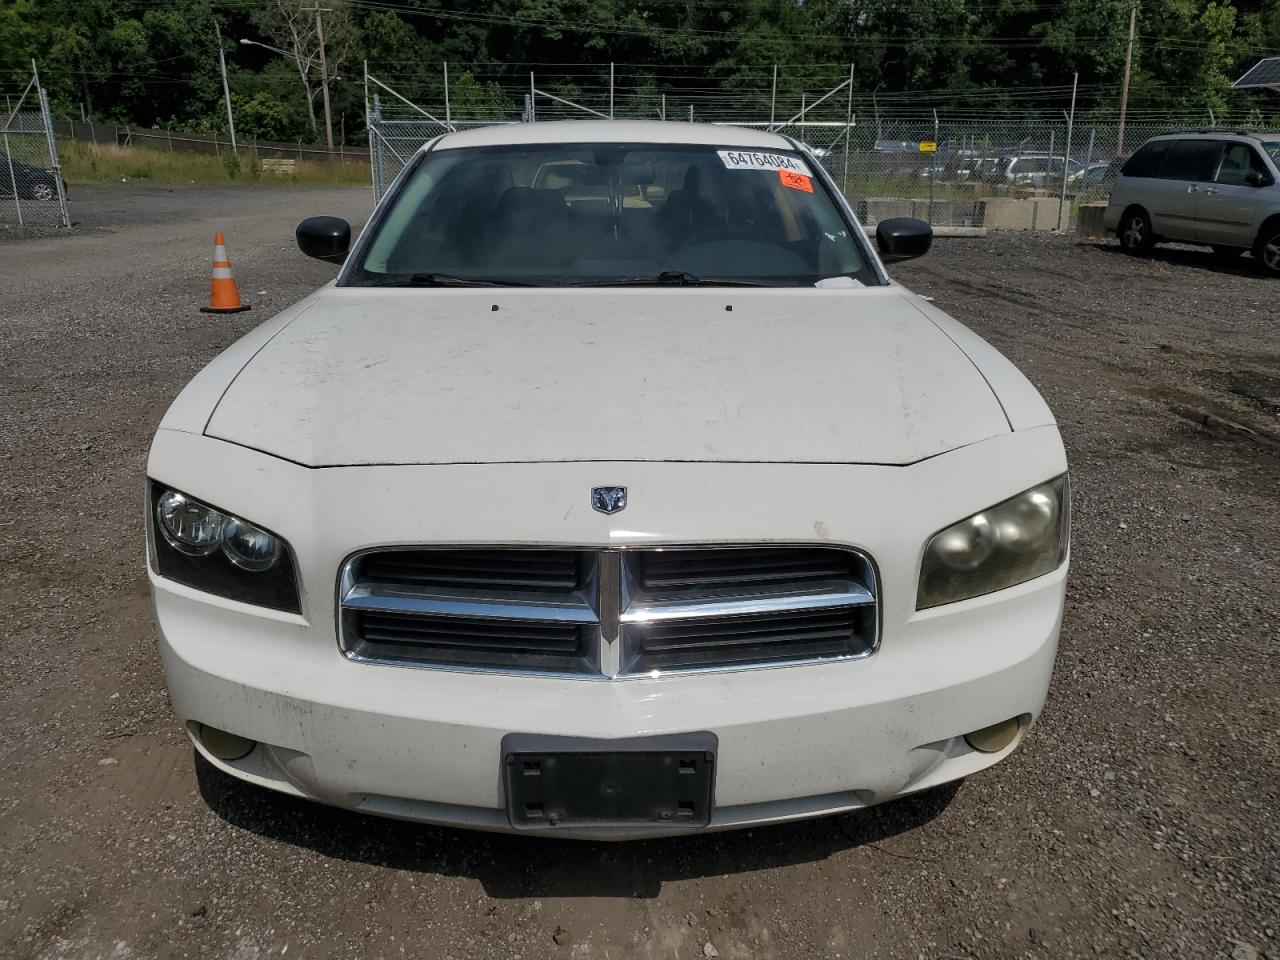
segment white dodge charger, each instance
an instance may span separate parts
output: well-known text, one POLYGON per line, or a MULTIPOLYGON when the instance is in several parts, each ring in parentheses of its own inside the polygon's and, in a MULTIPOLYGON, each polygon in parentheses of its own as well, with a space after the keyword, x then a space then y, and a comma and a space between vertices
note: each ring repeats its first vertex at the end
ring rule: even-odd
POLYGON ((342 265, 336 280, 247 334, 198 374, 165 414, 149 454, 147 513, 150 577, 172 703, 200 755, 227 774, 266 787, 362 812, 468 827, 607 839, 736 827, 855 810, 976 773, 1013 752, 1042 708, 1054 661, 1067 574, 1069 507, 1065 453, 1052 414, 1030 383, 985 341, 888 278, 881 263, 925 253, 933 235, 919 220, 881 221, 873 252, 843 196, 805 147, 780 134, 694 124, 597 121, 500 126, 438 137, 411 158, 355 244, 344 220, 312 217, 296 231, 303 252, 342 265))

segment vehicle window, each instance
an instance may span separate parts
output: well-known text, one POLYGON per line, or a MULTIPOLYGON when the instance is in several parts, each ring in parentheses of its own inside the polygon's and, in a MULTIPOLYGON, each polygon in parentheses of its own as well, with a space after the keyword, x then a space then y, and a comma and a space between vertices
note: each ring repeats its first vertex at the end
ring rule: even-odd
POLYGON ((1051 161, 1047 158, 1022 158, 1014 161, 1011 169, 1014 174, 1024 174, 1028 175, 1032 174, 1045 173, 1051 168, 1051 161))
POLYGON ((1121 175, 1128 177, 1153 177, 1157 176, 1173 142, 1169 140, 1153 140, 1145 144, 1131 156, 1121 169, 1121 175))
POLYGON ((1280 167, 1280 141, 1264 141, 1263 147, 1269 154, 1276 165, 1280 167))
POLYGON ((1260 156, 1248 144, 1238 143, 1228 143, 1223 152, 1216 179, 1221 184, 1242 186, 1247 185, 1247 177, 1251 172, 1266 173, 1264 164, 1260 156))
POLYGON ((465 280, 546 285, 617 282, 673 274, 775 286, 812 285, 827 278, 848 277, 870 285, 879 282, 832 196, 815 173, 813 159, 797 151, 756 152, 710 146, 635 144, 540 144, 435 150, 422 156, 373 230, 365 253, 343 282, 354 285, 407 284, 418 274, 465 280))
POLYGON ((1223 143, 1216 140, 1180 140, 1175 143, 1159 174, 1162 178, 1187 181, 1206 181, 1212 179, 1223 143))

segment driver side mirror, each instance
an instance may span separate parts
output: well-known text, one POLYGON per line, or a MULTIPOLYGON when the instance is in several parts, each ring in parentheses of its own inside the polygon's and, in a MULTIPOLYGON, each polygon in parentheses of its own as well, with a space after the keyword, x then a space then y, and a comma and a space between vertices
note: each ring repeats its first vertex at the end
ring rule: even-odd
POLYGON ((318 216, 308 218, 301 222, 296 229, 296 241, 299 248, 304 254, 317 259, 340 265, 345 261, 351 243, 351 228, 348 222, 340 218, 328 216, 318 216))
POLYGON ((1252 187, 1263 187, 1270 186, 1273 182, 1271 178, 1265 174, 1258 171, 1250 171, 1246 176, 1245 180, 1246 184, 1252 187))
POLYGON ((876 242, 882 260, 886 263, 899 262, 919 257, 927 253, 931 246, 933 238, 932 228, 927 222, 912 218, 889 218, 879 222, 876 228, 876 242))

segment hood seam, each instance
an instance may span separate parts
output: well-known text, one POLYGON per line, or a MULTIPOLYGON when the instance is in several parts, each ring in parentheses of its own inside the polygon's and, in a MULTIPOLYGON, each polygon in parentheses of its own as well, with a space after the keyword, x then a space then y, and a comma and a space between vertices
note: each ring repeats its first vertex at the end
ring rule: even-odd
POLYGON ((311 302, 300 310, 265 341, 247 358, 226 383, 213 404, 205 421, 199 433, 208 437, 208 430, 217 410, 234 384, 245 370, 267 346, 300 317, 310 310, 318 300, 317 294, 312 294, 311 302))
POLYGON ((943 336, 947 338, 968 361, 987 386, 1000 409, 1011 433, 1016 431, 1003 401, 983 370, 961 345, 923 309, 915 301, 915 293, 903 298, 922 316, 932 324, 943 336))

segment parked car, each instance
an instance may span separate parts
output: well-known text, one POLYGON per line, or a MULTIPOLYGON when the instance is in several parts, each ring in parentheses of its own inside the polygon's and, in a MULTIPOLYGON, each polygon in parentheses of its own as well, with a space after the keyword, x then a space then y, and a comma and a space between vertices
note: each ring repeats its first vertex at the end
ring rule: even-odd
POLYGON ((45 202, 57 201, 58 197, 58 180, 54 171, 12 159, 4 154, 0 154, 0 196, 13 197, 15 184, 18 197, 45 202))
POLYGON ((829 172, 833 171, 835 161, 836 157, 829 148, 815 146, 805 143, 800 144, 806 150, 811 153, 820 166, 829 172))
POLYGON ((1167 240, 1209 245, 1219 255, 1234 257, 1249 249, 1271 275, 1280 275, 1280 134, 1257 135, 1244 131, 1209 130, 1169 134, 1150 139, 1125 163, 1113 185, 1104 219, 1105 228, 1116 232, 1124 251, 1137 254, 1149 252, 1156 243, 1167 240))
POLYGON ((318 216, 297 227, 302 251, 342 266, 336 279, 251 332, 197 375, 166 412, 151 447, 146 480, 149 574, 171 702, 201 757, 231 777, 352 810, 467 827, 608 839, 738 827, 863 808, 974 774, 1011 755, 1039 715, 1053 668, 1068 566, 1069 502, 1065 450, 1048 406, 1012 364, 960 323, 889 279, 884 264, 924 254, 933 234, 920 220, 887 219, 877 226, 878 257, 829 176, 794 139, 744 128, 655 122, 584 121, 507 125, 442 135, 414 155, 353 246, 347 222, 318 216), (635 183, 677 184, 642 206, 623 203, 635 183), (572 191, 531 186, 539 170, 571 180, 572 191))
POLYGON ((1111 162, 1097 162, 1088 164, 1076 179, 1076 185, 1083 189, 1100 185, 1112 179, 1122 164, 1113 161, 1111 162))
POLYGON ((1126 155, 1106 162, 1091 163, 1083 173, 1069 184, 1079 203, 1091 203, 1105 201, 1109 194, 1113 183, 1127 159, 1126 155))
MULTIPOLYGON (((1053 156, 1046 154, 1023 154, 1010 158, 1003 172, 1007 182, 1034 187, 1042 187, 1051 182, 1060 183, 1063 176, 1064 159, 1061 155, 1053 156)), ((1065 164, 1068 181, 1073 181, 1084 172, 1084 165, 1073 159, 1066 159, 1065 164)))

